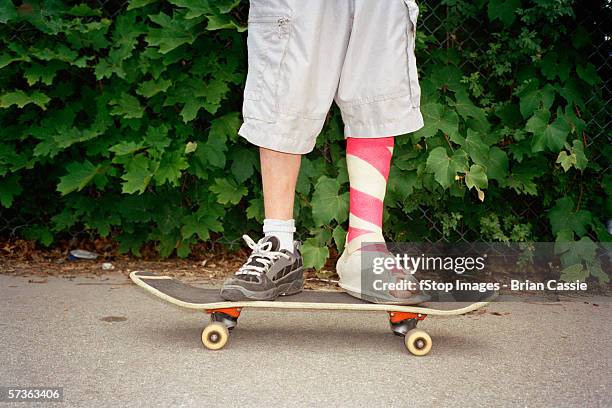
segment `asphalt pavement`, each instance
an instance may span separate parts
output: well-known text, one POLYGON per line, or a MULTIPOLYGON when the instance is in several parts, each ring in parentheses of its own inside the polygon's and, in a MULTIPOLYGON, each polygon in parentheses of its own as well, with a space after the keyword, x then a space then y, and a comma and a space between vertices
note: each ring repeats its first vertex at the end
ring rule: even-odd
MULTIPOLYGON (((203 348, 199 336, 208 319, 206 315, 177 308, 147 294, 118 272, 104 277, 74 279, 0 276, 0 386, 21 387, 64 387, 64 402, 53 406, 88 407, 116 406, 129 407, 245 407, 249 406, 334 407, 388 406, 409 407, 608 407, 612 405, 612 302, 604 297, 580 297, 560 302, 494 303, 479 313, 451 318, 429 318, 418 325, 433 337, 433 351, 426 357, 411 356, 403 345, 402 338, 390 333, 386 313, 283 311, 244 311, 227 347, 217 352, 203 348)), ((34 403, 1 404, 23 407, 34 403)))

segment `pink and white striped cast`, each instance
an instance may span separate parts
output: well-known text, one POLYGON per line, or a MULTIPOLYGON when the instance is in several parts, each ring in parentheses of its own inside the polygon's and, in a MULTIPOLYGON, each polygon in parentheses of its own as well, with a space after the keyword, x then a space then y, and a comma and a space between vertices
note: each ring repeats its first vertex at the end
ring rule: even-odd
POLYGON ((345 251, 351 253, 359 249, 362 242, 385 242, 382 233, 382 224, 384 201, 394 144, 394 137, 374 138, 349 138, 347 140, 347 164, 350 186, 350 193, 349 226, 345 251))

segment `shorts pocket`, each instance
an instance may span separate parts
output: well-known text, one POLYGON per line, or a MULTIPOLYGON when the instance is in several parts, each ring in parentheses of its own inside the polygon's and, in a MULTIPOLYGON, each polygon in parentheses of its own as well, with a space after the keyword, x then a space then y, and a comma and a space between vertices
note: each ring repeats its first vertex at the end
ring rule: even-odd
POLYGON ((249 11, 247 43, 248 51, 248 70, 244 93, 243 117, 252 118, 274 123, 276 115, 274 108, 276 104, 278 83, 282 64, 291 32, 291 20, 289 12, 277 8, 271 9, 260 7, 251 7, 249 11))
POLYGON ((411 103, 413 107, 419 107, 420 103, 421 89, 420 89, 415 51, 416 47, 416 31, 419 12, 419 8, 415 0, 404 0, 408 10, 408 16, 409 20, 407 32, 407 47, 408 77, 410 93, 411 103))

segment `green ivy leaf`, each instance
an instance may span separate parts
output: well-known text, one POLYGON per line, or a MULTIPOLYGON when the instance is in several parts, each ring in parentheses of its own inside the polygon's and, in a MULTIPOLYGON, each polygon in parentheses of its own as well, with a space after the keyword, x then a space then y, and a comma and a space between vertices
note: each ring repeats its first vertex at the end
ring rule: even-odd
POLYGON ((422 137, 426 139, 435 136, 438 130, 449 136, 451 140, 457 140, 459 136, 459 130, 458 128, 459 122, 457 114, 454 110, 451 110, 444 105, 436 103, 429 103, 421 107, 421 110, 424 117, 425 124, 423 128, 414 133, 414 136, 417 140, 422 137))
POLYGON ((578 280, 583 282, 589 275, 588 269, 584 268, 582 264, 578 263, 579 264, 574 264, 567 267, 562 270, 560 274, 560 279, 566 282, 570 282, 578 280))
POLYGON ((225 141, 229 139, 233 139, 238 133, 242 121, 238 112, 232 112, 212 120, 211 122, 210 131, 208 135, 210 139, 219 139, 225 141))
POLYGON ((200 96, 204 98, 204 102, 202 104, 205 110, 211 114, 215 114, 221 105, 222 100, 223 100, 229 91, 228 83, 225 79, 219 78, 210 81, 206 84, 204 86, 196 96, 200 96))
POLYGON ((191 245, 189 241, 192 241, 190 240, 183 240, 178 243, 178 244, 176 248, 176 254, 179 258, 184 259, 188 257, 191 252, 191 245))
POLYGON ((471 166, 469 171, 465 173, 465 178, 467 187, 471 189, 474 188, 486 189, 488 185, 488 180, 487 176, 483 167, 477 164, 471 166))
POLYGON ((488 9, 488 15, 490 20, 493 21, 497 19, 501 21, 505 26, 510 26, 515 20, 517 16, 516 11, 520 8, 521 4, 520 0, 489 0, 488 9))
POLYGON ((13 175, 0 180, 0 204, 6 208, 10 208, 13 203, 14 198, 22 193, 22 188, 19 182, 19 175, 13 175))
POLYGON ((236 179, 240 184, 251 178, 255 172, 255 168, 258 162, 258 158, 256 154, 252 149, 244 149, 235 150, 232 155, 232 161, 231 170, 236 179))
POLYGON ((560 163, 563 168, 566 173, 575 163, 575 156, 573 157, 567 154, 567 151, 563 151, 561 152, 560 152, 557 158, 556 163, 560 163))
POLYGON ((598 279, 601 285, 610 283, 610 278, 609 274, 605 272, 602 268, 601 264, 597 260, 591 263, 587 263, 587 268, 591 276, 598 279))
POLYGON ((531 80, 517 95, 520 99, 520 111, 524 118, 528 118, 535 112, 538 110, 549 110, 554 102, 555 94, 555 89, 551 84, 546 84, 543 88, 539 89, 539 82, 536 80, 531 80))
POLYGON ((22 108, 27 105, 31 103, 36 105, 42 109, 42 110, 46 110, 46 105, 50 102, 51 98, 44 94, 38 91, 35 91, 28 95, 28 94, 22 91, 18 90, 19 91, 9 92, 4 94, 0 96, 0 108, 7 108, 13 105, 17 105, 18 108, 22 108))
POLYGON ((176 187, 179 185, 179 181, 182 175, 182 170, 188 169, 188 164, 184 154, 179 150, 165 153, 156 172, 155 171, 154 177, 158 185, 161 185, 167 182, 176 187))
POLYGON ((528 161, 524 161, 514 166, 507 180, 499 184, 505 187, 509 187, 519 194, 528 194, 534 196, 538 195, 538 186, 534 180, 539 174, 533 171, 534 166, 537 166, 538 162, 528 161))
POLYGON ((97 9, 92 9, 86 3, 81 3, 81 4, 74 6, 67 11, 65 14, 75 16, 82 17, 101 16, 102 14, 101 10, 97 9))
POLYGON ((301 160, 301 164, 297 182, 296 187, 296 192, 305 195, 309 195, 313 184, 311 180, 316 174, 313 163, 307 156, 303 156, 301 160))
POLYGON ((337 225, 334 229, 332 235, 338 251, 340 254, 344 250, 345 240, 346 242, 347 231, 341 226, 343 225, 337 225))
POLYGON ((193 235, 197 235, 200 240, 205 241, 210 238, 210 230, 208 225, 205 225, 206 217, 202 217, 199 210, 198 213, 186 215, 183 219, 183 225, 181 229, 181 232, 183 239, 190 239, 193 235))
POLYGON ((539 110, 527 121, 526 130, 534 134, 532 141, 532 152, 535 153, 548 149, 554 152, 561 150, 564 146, 566 140, 570 130, 566 120, 563 118, 560 109, 555 120, 551 123, 549 123, 551 115, 550 111, 546 110, 539 110))
POLYGON ((564 197, 557 200, 555 206, 549 210, 548 215, 549 221, 550 219, 553 234, 557 235, 560 231, 567 230, 572 230, 579 236, 584 236, 587 231, 587 227, 592 219, 592 215, 589 211, 581 210, 575 211, 573 200, 569 197, 564 197))
MULTIPOLYGON (((183 220, 183 225, 181 229, 181 234, 184 239, 188 239, 197 234, 200 230, 199 224, 196 215, 187 215, 183 220)), ((206 238, 204 239, 208 239, 209 235, 206 230, 203 234, 206 238)))
POLYGON ((184 154, 187 155, 194 152, 197 148, 198 145, 197 142, 194 142, 190 141, 185 145, 184 154))
POLYGON ((96 175, 100 173, 101 170, 101 166, 97 166, 86 160, 81 163, 77 162, 69 163, 66 167, 68 173, 64 176, 60 178, 60 182, 57 186, 57 190, 63 195, 69 194, 71 192, 81 190, 91 182, 96 175))
POLYGON ((414 193, 417 188, 421 187, 421 179, 417 172, 417 171, 403 169, 399 171, 399 166, 392 166, 388 182, 388 187, 390 194, 390 201, 395 193, 398 197, 399 201, 403 202, 409 198, 414 193))
POLYGON ((43 83, 45 85, 51 85, 55 76, 60 68, 64 66, 64 64, 60 62, 56 61, 52 61, 45 64, 41 64, 35 63, 30 66, 23 71, 24 78, 27 80, 29 86, 32 86, 39 82, 43 83))
POLYGON ((185 8, 188 10, 185 15, 185 19, 190 19, 197 18, 202 16, 214 14, 216 12, 216 8, 212 5, 211 5, 209 0, 201 1, 203 0, 169 0, 170 3, 177 6, 185 8))
POLYGON ((168 233, 163 233, 156 236, 152 236, 149 238, 158 240, 158 244, 156 248, 162 257, 169 257, 179 245, 181 241, 180 231, 172 231, 168 233))
POLYGON ((573 238, 573 232, 570 230, 563 230, 556 238, 554 248, 555 254, 559 254, 562 266, 567 266, 575 264, 580 264, 584 261, 591 262, 596 261, 596 257, 597 245, 588 237, 583 237, 576 242, 573 238))
POLYGON ((488 180, 487 176, 483 167, 477 164, 471 166, 469 171, 465 173, 465 179, 466 185, 469 189, 476 188, 480 201, 484 201, 484 193, 482 190, 487 188, 488 184, 488 180))
POLYGON ((148 81, 143 82, 137 89, 136 93, 149 99, 159 93, 164 93, 172 84, 172 80, 166 80, 162 78, 159 78, 148 81))
POLYGON ((130 0, 127 9, 128 11, 146 6, 150 4, 158 2, 160 0, 130 0))
POLYGON ((329 249, 325 246, 320 246, 316 238, 309 238, 305 240, 301 247, 301 251, 303 258, 305 268, 313 267, 317 270, 320 270, 325 265, 326 261, 329 256, 329 249))
POLYGON ((95 67, 94 72, 96 79, 99 80, 106 78, 111 78, 113 74, 117 75, 120 79, 125 79, 126 73, 121 62, 112 59, 112 55, 107 58, 101 58, 99 62, 95 67))
POLYGON ((48 247, 52 244, 54 240, 52 232, 48 227, 37 224, 29 226, 24 229, 24 237, 29 240, 34 240, 40 242, 44 246, 48 247))
POLYGON ((123 141, 109 148, 109 152, 110 151, 116 154, 116 156, 120 156, 132 154, 140 150, 144 147, 142 142, 123 141))
POLYGON ((183 15, 176 13, 173 18, 162 12, 156 15, 149 15, 149 18, 155 23, 162 27, 160 28, 150 28, 145 40, 152 46, 159 47, 159 52, 165 54, 185 44, 193 44, 200 32, 196 27, 201 21, 201 19, 185 19, 183 15))
POLYGON ((125 60, 132 55, 132 52, 138 43, 138 38, 142 35, 147 33, 147 27, 145 24, 138 21, 133 13, 128 13, 126 14, 121 14, 116 17, 114 23, 114 30, 112 36, 113 42, 113 46, 109 53, 109 59, 117 65, 121 64, 125 60))
POLYGON ((455 101, 450 103, 451 106, 455 106, 460 116, 466 119, 468 118, 472 118, 484 128, 488 128, 489 126, 486 114, 484 109, 477 107, 471 100, 466 90, 462 89, 455 92, 455 101))
POLYGON ((574 140, 570 149, 571 154, 576 157, 575 163, 575 167, 580 170, 585 170, 588 164, 588 160, 584 152, 584 145, 582 140, 574 140))
POLYGON ((424 81, 425 89, 430 82, 434 89, 448 89, 456 92, 464 90, 464 85, 460 84, 464 74, 461 69, 456 66, 451 64, 440 66, 437 64, 430 74, 425 78, 429 81, 424 81))
POLYGON ((586 82, 591 86, 597 85, 601 80, 594 65, 590 63, 583 65, 579 65, 576 67, 576 71, 579 77, 586 82))
POLYGON ((488 179, 494 179, 500 181, 506 178, 508 174, 509 166, 509 162, 507 154, 502 150, 496 146, 493 146, 489 151, 488 158, 484 164, 483 164, 486 169, 488 179))
POLYGON ((127 119, 136 118, 134 119, 142 118, 144 113, 144 108, 140 104, 139 100, 134 96, 124 92, 122 92, 118 98, 111 99, 108 104, 114 107, 110 112, 111 115, 119 115, 127 119))
POLYGON ((244 186, 238 186, 234 180, 226 178, 216 178, 214 184, 210 186, 210 191, 217 195, 217 201, 221 204, 238 204, 241 200, 248 192, 247 188, 244 186))
POLYGON ((2 53, 4 54, 0 54, 0 69, 4 68, 14 62, 22 61, 26 61, 27 62, 31 61, 29 57, 27 55, 15 56, 11 55, 7 53, 2 53))
POLYGON ((190 97, 186 99, 186 100, 180 113, 184 123, 187 123, 195 119, 199 110, 202 106, 202 99, 194 97, 190 97))
POLYGON ((235 113, 231 113, 220 117, 211 121, 211 125, 206 143, 198 143, 198 147, 195 151, 193 156, 194 164, 192 173, 203 179, 209 165, 220 168, 225 167, 225 163, 226 159, 225 154, 227 150, 227 140, 237 132, 241 122, 239 116, 235 113))
POLYGON ((206 143, 204 145, 204 149, 206 152, 206 158, 207 162, 216 167, 224 167, 226 160, 225 153, 227 150, 227 140, 236 134, 241 123, 238 113, 233 112, 212 120, 206 143))
POLYGON ((242 0, 216 0, 215 2, 215 6, 221 13, 225 14, 229 13, 233 10, 240 5, 242 0))
POLYGON ((144 142, 147 145, 161 153, 164 152, 167 147, 170 146, 171 140, 168 136, 169 129, 167 125, 163 124, 159 126, 148 126, 144 142))
POLYGON ((224 168, 226 160, 225 153, 227 146, 221 139, 210 139, 205 143, 200 143, 195 151, 193 156, 196 161, 198 166, 205 172, 211 166, 218 168, 224 168))
POLYGON ((240 26, 228 15, 211 15, 207 17, 208 19, 208 23, 206 29, 210 31, 225 29, 234 29, 238 31, 238 32, 242 32, 246 31, 247 27, 240 26))
POLYGON ((122 185, 122 193, 132 194, 136 192, 143 193, 147 187, 153 175, 152 164, 148 158, 143 154, 138 154, 128 162, 125 167, 125 171, 121 178, 124 182, 122 185))
POLYGON ((18 14, 16 8, 10 0, 0 4, 0 23, 4 24, 11 20, 17 19, 18 18, 18 14))
POLYGON ((426 170, 431 173, 433 173, 436 181, 445 188, 448 188, 453 183, 458 172, 465 173, 468 169, 468 155, 464 150, 460 149, 456 150, 451 157, 448 156, 445 148, 440 146, 431 151, 427 159, 426 170))
POLYGON ((249 200, 249 205, 247 208, 246 214, 248 219, 254 219, 259 222, 262 223, 264 219, 264 203, 262 198, 257 198, 249 200))
POLYGON ((317 226, 322 225, 328 225, 334 219, 340 223, 344 222, 348 216, 349 193, 347 192, 340 194, 340 183, 335 179, 330 178, 326 176, 323 176, 318 179, 311 201, 312 207, 312 216, 317 226))
POLYGON ((461 146, 468 154, 471 160, 475 163, 483 165, 487 164, 489 153, 489 146, 484 143, 480 135, 476 132, 468 128, 468 135, 464 143, 461 144, 461 146))
POLYGON ((541 63, 541 69, 542 73, 549 81, 553 81, 557 76, 562 81, 566 81, 569 77, 571 66, 566 60, 560 61, 557 52, 549 52, 542 58, 541 63))
POLYGON ((569 150, 561 151, 558 156, 556 162, 560 164, 566 173, 572 166, 580 170, 584 170, 588 163, 588 161, 584 153, 584 148, 582 140, 575 139, 571 147, 567 143, 565 147, 569 150))

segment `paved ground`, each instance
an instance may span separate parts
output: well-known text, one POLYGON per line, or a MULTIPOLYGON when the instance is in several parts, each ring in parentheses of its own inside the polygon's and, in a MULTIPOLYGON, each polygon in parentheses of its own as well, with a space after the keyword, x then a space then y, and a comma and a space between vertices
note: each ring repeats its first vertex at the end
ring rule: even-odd
POLYGON ((110 280, 49 278, 47 283, 28 283, 28 278, 0 276, 0 386, 64 386, 65 406, 185 406, 204 407, 227 406, 437 406, 581 407, 610 406, 612 399, 611 379, 612 357, 612 303, 603 298, 587 298, 554 304, 507 303, 491 305, 483 314, 450 318, 431 318, 419 325, 432 335, 435 347, 428 357, 417 358, 408 354, 400 338, 390 334, 385 313, 326 312, 322 313, 245 311, 225 350, 214 352, 203 349, 198 337, 206 319, 199 313, 185 311, 158 301, 116 274, 110 280), (109 316, 126 318, 122 321, 107 322, 109 316))

